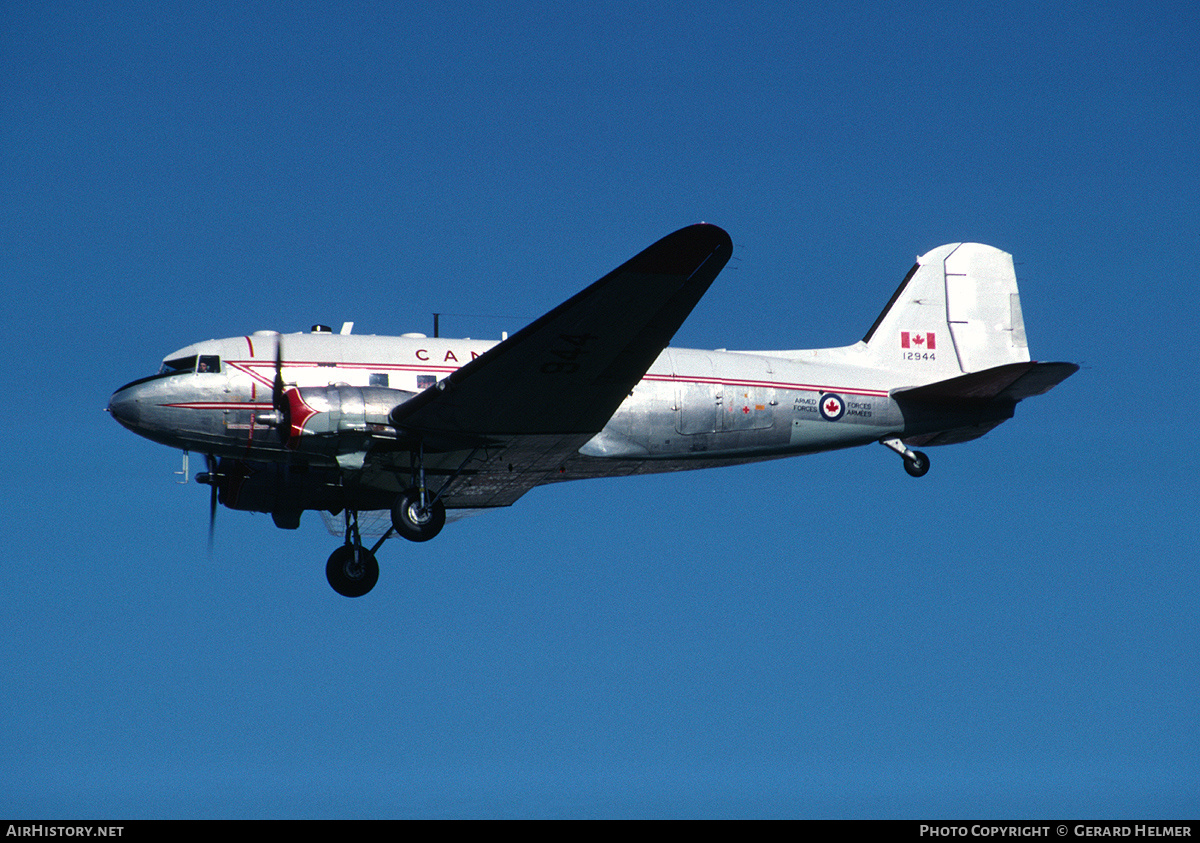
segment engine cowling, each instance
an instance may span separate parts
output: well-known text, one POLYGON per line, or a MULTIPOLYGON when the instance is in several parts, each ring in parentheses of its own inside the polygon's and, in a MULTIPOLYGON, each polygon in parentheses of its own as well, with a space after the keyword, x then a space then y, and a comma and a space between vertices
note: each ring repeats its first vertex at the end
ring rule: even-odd
POLYGON ((387 419, 394 408, 414 397, 416 393, 384 387, 356 387, 344 385, 323 387, 291 387, 283 393, 282 418, 278 419, 281 441, 292 450, 332 453, 342 449, 338 442, 347 436, 360 435, 365 439, 374 435, 389 434, 394 430, 387 419))

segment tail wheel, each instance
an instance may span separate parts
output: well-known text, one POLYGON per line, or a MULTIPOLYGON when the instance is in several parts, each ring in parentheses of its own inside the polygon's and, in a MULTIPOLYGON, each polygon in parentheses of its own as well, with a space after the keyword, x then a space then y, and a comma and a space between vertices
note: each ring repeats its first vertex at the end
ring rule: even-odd
POLYGON ((430 540, 440 532, 446 521, 445 507, 439 500, 421 507, 421 492, 417 489, 411 489, 399 495, 392 509, 392 522, 397 534, 411 541, 421 542, 430 540))
POLYGON ((917 451, 913 451, 911 457, 904 458, 904 467, 909 476, 918 477, 924 476, 929 471, 930 465, 929 458, 923 452, 917 451))
POLYGON ((346 544, 336 549, 329 558, 326 569, 327 579, 335 591, 347 597, 359 597, 369 592, 377 582, 379 574, 379 567, 375 556, 371 551, 360 546, 346 544))

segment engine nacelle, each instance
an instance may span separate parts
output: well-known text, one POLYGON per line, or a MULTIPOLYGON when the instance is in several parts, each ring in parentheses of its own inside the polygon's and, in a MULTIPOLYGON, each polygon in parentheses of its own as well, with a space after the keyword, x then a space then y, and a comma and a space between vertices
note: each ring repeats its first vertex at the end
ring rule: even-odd
POLYGON ((416 393, 384 387, 359 387, 337 385, 324 387, 293 387, 285 391, 282 418, 278 420, 282 442, 292 450, 331 453, 341 449, 338 441, 347 435, 360 434, 366 439, 373 435, 392 433, 393 429, 387 419, 394 408, 414 397, 416 393))

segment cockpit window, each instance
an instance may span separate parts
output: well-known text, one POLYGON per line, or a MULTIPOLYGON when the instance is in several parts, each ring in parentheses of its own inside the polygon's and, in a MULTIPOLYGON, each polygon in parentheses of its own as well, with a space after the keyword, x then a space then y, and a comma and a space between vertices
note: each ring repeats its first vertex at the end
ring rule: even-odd
POLYGON ((196 355, 174 359, 164 361, 158 373, 160 375, 169 375, 187 373, 196 371, 197 359, 196 355))
POLYGON ((178 358, 164 361, 157 376, 165 376, 197 372, 202 373, 219 373, 221 364, 219 355, 190 355, 192 356, 178 358))

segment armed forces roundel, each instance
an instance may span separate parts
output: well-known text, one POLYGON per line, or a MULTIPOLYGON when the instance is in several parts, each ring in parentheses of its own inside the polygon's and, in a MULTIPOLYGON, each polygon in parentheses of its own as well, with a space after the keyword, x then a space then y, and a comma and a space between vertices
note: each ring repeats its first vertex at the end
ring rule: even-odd
POLYGON ((820 400, 819 409, 822 416, 825 420, 832 421, 836 421, 842 417, 846 408, 844 400, 836 394, 829 393, 822 395, 820 400))

